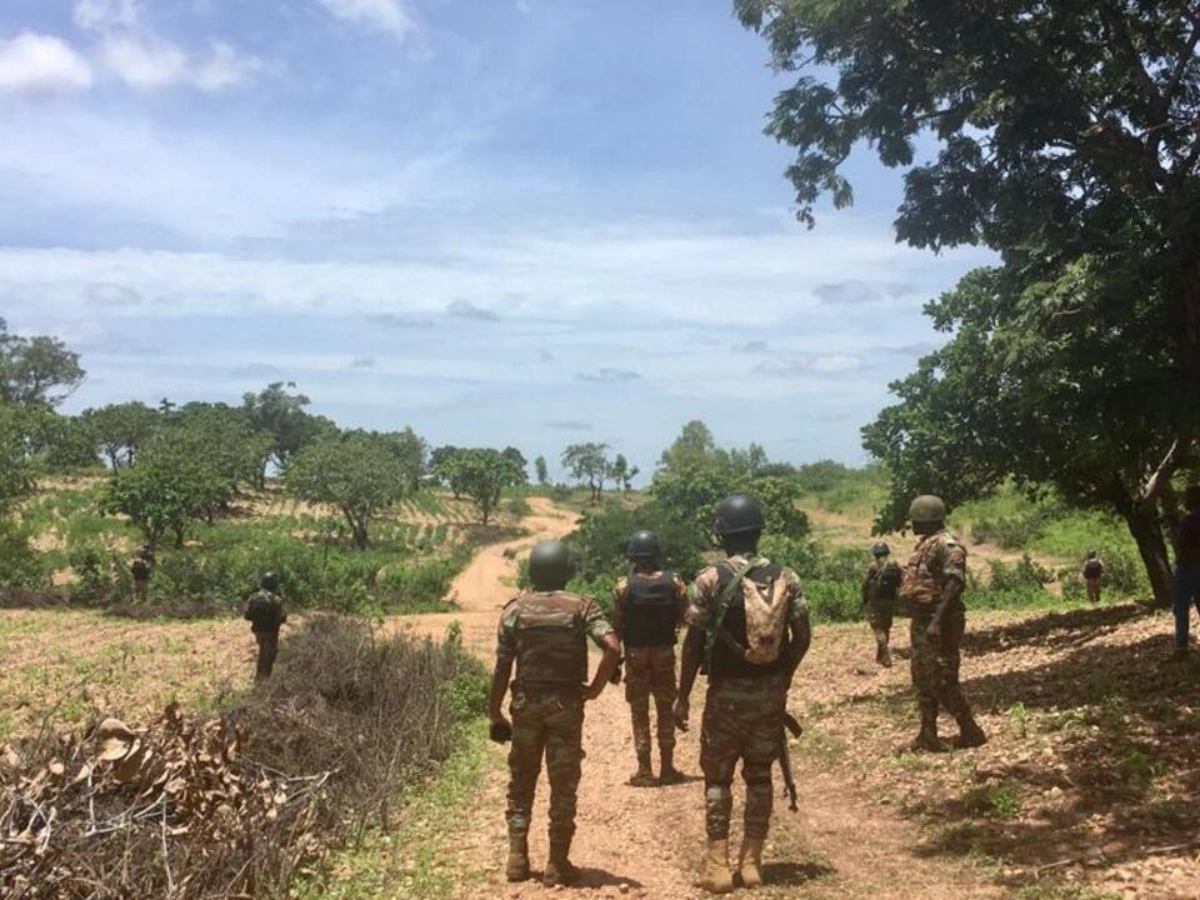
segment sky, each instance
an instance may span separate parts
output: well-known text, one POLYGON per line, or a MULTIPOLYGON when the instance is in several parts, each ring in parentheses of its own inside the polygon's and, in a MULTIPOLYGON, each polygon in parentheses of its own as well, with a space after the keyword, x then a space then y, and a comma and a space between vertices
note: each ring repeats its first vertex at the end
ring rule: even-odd
POLYGON ((687 420, 703 419, 725 447, 761 443, 773 460, 865 462, 859 430, 891 401, 886 387, 940 342, 920 308, 988 257, 978 250, 936 255, 895 244, 892 223, 901 194, 900 173, 883 169, 865 149, 849 162, 857 204, 849 211, 820 210, 815 231, 797 222, 784 170, 793 155, 761 132, 774 95, 790 81, 770 71, 763 39, 739 26, 728 3, 683 0, 84 0, 2 0, 0 15, 0 314, 18 334, 56 334, 81 354, 89 378, 63 407, 71 411, 132 399, 230 402, 273 381, 294 381, 317 411, 347 426, 396 431, 410 424, 432 444, 513 446, 555 462, 566 444, 604 442, 647 472, 687 420))

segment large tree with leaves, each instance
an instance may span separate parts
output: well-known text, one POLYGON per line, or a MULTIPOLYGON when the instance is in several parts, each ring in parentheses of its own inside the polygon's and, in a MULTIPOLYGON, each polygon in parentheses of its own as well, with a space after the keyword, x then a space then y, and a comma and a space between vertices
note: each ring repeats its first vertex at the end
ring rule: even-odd
POLYGON ((1115 510, 1130 523, 1160 602, 1166 597, 1161 533, 1153 522, 1173 471, 1192 455, 1200 412, 1192 399, 1200 389, 1200 103, 1200 2, 1146 3, 1131 0, 883 3, 861 0, 735 0, 742 22, 766 34, 777 69, 800 71, 799 81, 779 95, 767 131, 799 151, 790 171, 801 219, 812 225, 815 202, 826 194, 840 207, 854 198, 842 167, 856 145, 868 144, 885 165, 905 167, 905 196, 896 224, 899 239, 935 250, 962 244, 984 244, 1001 254, 998 270, 974 276, 931 309, 937 325, 956 334, 953 344, 896 387, 903 401, 867 431, 867 446, 894 466, 898 489, 888 520, 893 520, 905 493, 936 488, 961 497, 985 491, 1003 477, 1056 487, 1070 499, 1115 510), (936 142, 933 159, 917 163, 918 140, 936 142))
POLYGON ((527 479, 525 469, 517 463, 511 454, 491 448, 459 448, 443 458, 437 471, 439 478, 449 485, 455 496, 468 496, 479 511, 483 525, 487 525, 504 488, 524 484, 527 479))
POLYGON ((610 463, 607 454, 609 448, 607 444, 591 442, 569 445, 561 455, 560 460, 562 464, 578 482, 589 487, 592 503, 599 502, 603 491, 604 485, 610 474, 610 463))
POLYGON ((339 511, 349 525, 354 547, 364 551, 370 544, 369 531, 372 521, 407 495, 410 482, 408 474, 386 437, 358 432, 324 438, 298 452, 283 473, 289 494, 308 502, 330 505, 339 511))
POLYGON ((266 466, 272 463, 280 470, 284 469, 296 453, 321 439, 336 435, 337 429, 333 422, 323 417, 311 415, 307 409, 311 402, 307 396, 294 391, 295 382, 273 382, 258 393, 246 393, 243 398, 243 408, 256 430, 271 436, 271 442, 262 462, 264 477, 266 466))
POLYGON ((0 400, 20 406, 55 406, 76 389, 86 375, 80 364, 78 353, 73 352, 59 339, 49 336, 26 337, 9 333, 6 319, 0 318, 0 400))

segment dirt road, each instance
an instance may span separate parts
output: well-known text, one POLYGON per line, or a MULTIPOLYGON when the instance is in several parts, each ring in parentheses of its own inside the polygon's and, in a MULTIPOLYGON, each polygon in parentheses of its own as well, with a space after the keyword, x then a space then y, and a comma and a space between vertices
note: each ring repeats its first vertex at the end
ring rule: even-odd
MULTIPOLYGON (((580 893, 591 896, 627 896, 670 899, 707 897, 692 886, 703 854, 703 786, 698 774, 698 732, 682 735, 677 752, 683 769, 693 776, 685 785, 655 789, 634 789, 624 784, 634 767, 628 712, 621 689, 610 689, 587 709, 584 774, 579 793, 578 831, 571 858, 585 870, 580 893)), ((791 897, 802 886, 806 897, 849 898, 978 898, 1004 895, 985 877, 960 863, 917 858, 911 824, 861 797, 855 785, 812 760, 797 760, 802 796, 799 814, 788 813, 785 800, 777 802, 774 830, 768 846, 766 875, 772 886, 757 893, 761 897, 791 897)), ((439 865, 456 873, 454 898, 537 897, 553 894, 534 881, 514 885, 503 882, 503 867, 507 847, 504 815, 507 775, 502 748, 488 747, 493 759, 482 791, 438 848, 439 865)), ((535 516, 524 521, 534 536, 483 550, 453 586, 461 612, 407 618, 404 625, 440 636, 452 620, 461 622, 468 645, 488 660, 498 611, 512 596, 517 554, 524 552, 534 541, 562 535, 571 529, 574 518, 545 501, 535 501, 535 516)), ((545 832, 547 791, 544 778, 539 790, 530 852, 536 870, 544 863, 547 850, 545 832)), ((806 681, 828 670, 818 648, 797 680, 793 695, 798 707, 806 691, 806 681)), ((703 702, 703 690, 693 696, 694 721, 699 723, 703 702)), ((741 808, 740 784, 735 786, 738 814, 741 808)))
POLYGON ((500 610, 516 593, 515 585, 519 561, 536 542, 561 538, 574 529, 576 517, 572 512, 556 506, 547 498, 531 497, 528 501, 534 513, 521 519, 521 526, 530 532, 528 536, 512 541, 487 546, 479 551, 464 571, 454 580, 447 598, 459 607, 455 612, 404 616, 391 620, 390 627, 428 634, 436 638, 442 637, 451 623, 456 622, 462 627, 465 645, 486 658, 494 647, 495 632, 500 610))

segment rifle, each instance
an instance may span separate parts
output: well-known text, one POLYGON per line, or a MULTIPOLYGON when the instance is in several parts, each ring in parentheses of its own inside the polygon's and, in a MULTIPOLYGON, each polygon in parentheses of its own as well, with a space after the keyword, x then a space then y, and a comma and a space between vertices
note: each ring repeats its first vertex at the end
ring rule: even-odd
POLYGON ((785 712, 783 716, 780 731, 780 746, 779 761, 781 766, 785 788, 785 794, 789 799, 789 809, 793 812, 798 811, 798 793, 791 761, 788 740, 789 733, 794 737, 799 738, 803 732, 802 727, 792 714, 785 712))

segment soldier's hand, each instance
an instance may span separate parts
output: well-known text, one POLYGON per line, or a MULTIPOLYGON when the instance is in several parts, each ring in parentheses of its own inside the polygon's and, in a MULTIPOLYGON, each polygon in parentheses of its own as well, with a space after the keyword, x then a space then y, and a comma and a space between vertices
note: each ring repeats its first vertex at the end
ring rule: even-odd
POLYGON ((593 701, 599 698, 603 691, 606 684, 602 682, 598 684, 585 684, 583 688, 583 696, 586 701, 593 701))
POLYGON ((681 697, 676 700, 673 711, 673 716, 676 728, 682 732, 688 731, 689 725, 688 721, 690 710, 689 701, 685 698, 681 697))
POLYGON ((507 743, 512 738, 513 732, 512 725, 505 717, 501 716, 500 718, 492 722, 489 731, 489 736, 492 741, 501 744, 507 743))
POLYGON ((940 627, 936 622, 930 624, 926 631, 926 636, 931 643, 936 649, 940 644, 940 627))

